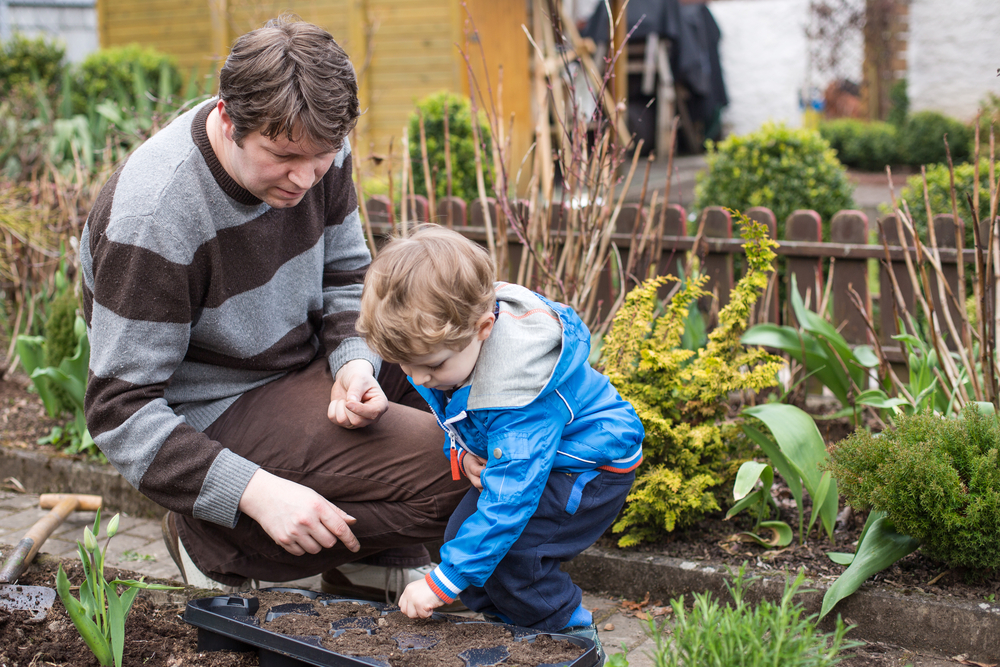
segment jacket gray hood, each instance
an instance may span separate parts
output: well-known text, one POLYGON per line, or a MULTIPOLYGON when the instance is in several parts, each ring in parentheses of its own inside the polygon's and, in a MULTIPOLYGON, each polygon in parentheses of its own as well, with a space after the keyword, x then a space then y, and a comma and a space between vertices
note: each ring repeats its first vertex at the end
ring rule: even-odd
POLYGON ((508 283, 496 283, 498 314, 490 336, 483 344, 472 378, 468 409, 509 408, 527 405, 538 396, 550 382, 563 347, 563 328, 557 314, 531 291, 521 286, 508 283))

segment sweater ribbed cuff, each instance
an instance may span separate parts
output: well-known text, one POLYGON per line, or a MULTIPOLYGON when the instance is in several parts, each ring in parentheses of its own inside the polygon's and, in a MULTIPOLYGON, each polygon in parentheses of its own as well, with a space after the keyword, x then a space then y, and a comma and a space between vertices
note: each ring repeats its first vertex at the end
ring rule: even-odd
POLYGON ((230 528, 235 528, 240 515, 239 502, 250 479, 260 466, 234 453, 227 449, 223 449, 212 464, 206 476, 199 494, 194 504, 193 517, 208 521, 230 528))
POLYGON ((382 361, 380 357, 370 350, 361 338, 350 338, 344 340, 328 358, 331 374, 335 377, 340 368, 347 362, 357 359, 364 359, 373 365, 374 377, 378 378, 382 361))
POLYGON ((445 564, 441 564, 430 573, 425 576, 425 580, 437 597, 447 604, 455 601, 461 591, 468 587, 469 583, 457 570, 445 564))

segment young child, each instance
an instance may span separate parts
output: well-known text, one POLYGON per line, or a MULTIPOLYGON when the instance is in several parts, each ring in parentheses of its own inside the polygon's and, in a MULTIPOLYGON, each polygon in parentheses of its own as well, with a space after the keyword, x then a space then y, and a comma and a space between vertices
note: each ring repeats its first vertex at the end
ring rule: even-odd
POLYGON ((589 366, 590 332, 573 310, 514 284, 495 282, 492 262, 484 249, 457 233, 435 225, 424 225, 407 238, 395 238, 379 251, 366 275, 357 330, 380 357, 399 364, 433 411, 447 435, 445 446, 455 480, 463 472, 474 484, 449 521, 439 566, 422 580, 408 584, 398 604, 411 618, 431 616, 432 610, 459 597, 465 605, 489 618, 546 631, 579 634, 598 641, 591 613, 581 605, 582 591, 559 566, 593 544, 614 521, 629 491, 642 458, 643 427, 631 405, 622 399, 606 377, 589 366))

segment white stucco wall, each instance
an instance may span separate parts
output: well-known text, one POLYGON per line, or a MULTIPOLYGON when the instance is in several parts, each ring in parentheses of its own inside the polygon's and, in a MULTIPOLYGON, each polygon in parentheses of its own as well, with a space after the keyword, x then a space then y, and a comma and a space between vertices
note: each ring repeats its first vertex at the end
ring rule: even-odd
POLYGON ((910 30, 907 56, 908 62, 907 86, 912 111, 935 110, 965 120, 971 120, 988 92, 1000 95, 1000 78, 996 77, 1000 64, 1000 0, 912 0, 910 7, 910 30))
POLYGON ((66 59, 70 62, 80 62, 90 53, 99 48, 95 2, 91 0, 7 0, 7 17, 9 21, 9 29, 31 37, 42 35, 61 41, 66 49, 66 59))
POLYGON ((784 122, 791 126, 801 126, 802 120, 799 97, 807 76, 807 47, 805 31, 808 19, 808 0, 718 0, 708 5, 721 31, 720 58, 730 103, 722 115, 725 133, 742 134, 756 129, 766 121, 784 122))

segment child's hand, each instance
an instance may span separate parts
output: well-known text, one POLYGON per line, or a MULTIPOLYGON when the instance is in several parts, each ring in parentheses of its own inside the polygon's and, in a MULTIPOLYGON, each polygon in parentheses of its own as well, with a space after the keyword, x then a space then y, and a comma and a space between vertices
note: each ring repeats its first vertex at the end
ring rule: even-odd
POLYGON ((407 585, 398 603, 401 611, 410 618, 425 618, 431 616, 433 609, 444 604, 431 589, 423 578, 407 585))
POLYGON ((480 491, 484 490, 483 489, 480 477, 482 471, 486 466, 486 462, 482 459, 468 452, 463 459, 463 467, 466 474, 472 485, 480 491))

